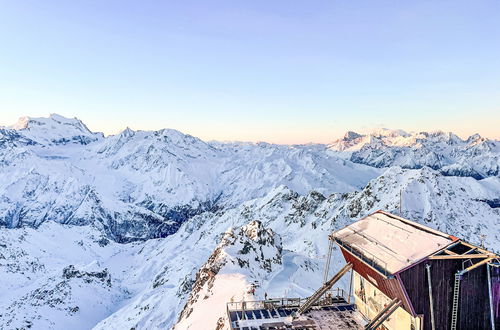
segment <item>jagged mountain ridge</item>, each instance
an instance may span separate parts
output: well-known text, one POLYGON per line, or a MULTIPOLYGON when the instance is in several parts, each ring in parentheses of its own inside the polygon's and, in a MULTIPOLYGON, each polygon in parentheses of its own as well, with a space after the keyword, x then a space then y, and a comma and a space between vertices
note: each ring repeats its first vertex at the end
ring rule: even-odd
POLYGON ((111 238, 119 242, 126 242, 167 236, 175 232, 183 221, 197 214, 216 208, 232 207, 244 201, 265 195, 269 190, 284 183, 302 194, 313 188, 325 193, 360 189, 369 180, 378 175, 379 170, 333 157, 312 147, 302 146, 282 146, 263 143, 255 144, 235 144, 207 143, 196 138, 171 129, 155 131, 134 131, 127 129, 117 135, 107 137, 91 132, 79 119, 68 119, 58 115, 47 118, 24 119, 13 129, 2 128, 0 150, 0 224, 7 227, 30 226, 36 227, 45 221, 52 220, 61 223, 81 225, 91 224, 101 229, 111 238))
POLYGON ((411 169, 417 169, 426 166, 438 170, 445 175, 471 177, 479 179, 500 175, 500 145, 499 141, 490 140, 475 134, 464 140, 452 133, 438 132, 428 132, 410 133, 400 130, 379 129, 364 135, 353 132, 349 132, 342 138, 333 142, 329 146, 329 150, 342 154, 347 158, 354 162, 381 168, 395 165, 411 169))
POLYGON ((47 220, 80 225, 93 224, 119 243, 168 236, 175 232, 186 219, 215 208, 230 208, 250 199, 263 196, 271 189, 283 184, 302 194, 315 190, 324 194, 359 190, 382 172, 379 168, 395 163, 406 168, 432 167, 447 175, 471 176, 476 178, 488 175, 497 176, 499 160, 497 142, 474 136, 464 142, 454 135, 422 133, 413 135, 400 131, 383 130, 368 136, 370 143, 363 144, 368 137, 349 131, 343 140, 331 145, 306 145, 292 146, 263 143, 233 143, 207 142, 171 129, 155 131, 134 131, 128 128, 119 134, 107 137, 90 131, 80 120, 66 118, 55 114, 47 118, 23 118, 11 128, 1 128, 0 135, 0 224, 9 228, 27 225, 36 227, 47 220), (442 148, 455 157, 440 155, 442 148), (459 147, 453 149, 442 147, 442 143, 459 147), (362 145, 358 151, 351 151, 362 145))

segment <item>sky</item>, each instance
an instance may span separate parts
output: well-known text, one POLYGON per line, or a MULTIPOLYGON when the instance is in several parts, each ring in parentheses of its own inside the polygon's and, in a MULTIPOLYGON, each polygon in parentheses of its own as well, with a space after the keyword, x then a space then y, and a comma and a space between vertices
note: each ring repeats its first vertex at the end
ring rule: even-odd
POLYGON ((0 0, 0 125, 14 124, 20 116, 46 117, 51 113, 82 119, 92 130, 113 134, 126 128, 147 129, 173 128, 207 140, 237 140, 285 143, 330 142, 348 130, 363 131, 379 127, 397 128, 409 131, 437 130, 452 131, 462 136, 478 133, 489 138, 500 138, 500 0, 443 0, 373 1, 348 0, 304 1, 287 0, 217 1, 160 1, 96 0, 78 1, 0 0))

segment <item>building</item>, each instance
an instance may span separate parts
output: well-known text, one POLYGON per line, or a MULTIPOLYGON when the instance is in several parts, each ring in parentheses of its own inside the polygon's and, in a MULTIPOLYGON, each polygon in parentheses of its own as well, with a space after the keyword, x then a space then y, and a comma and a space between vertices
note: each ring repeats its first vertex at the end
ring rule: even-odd
POLYGON ((228 303, 227 313, 232 330, 322 329, 417 330, 466 330, 487 329, 500 330, 500 263, 499 256, 482 248, 468 243, 455 237, 383 211, 377 211, 330 235, 330 245, 323 286, 307 299, 291 298, 268 299, 264 301, 228 303), (339 246, 347 264, 331 278, 327 278, 332 251, 335 243, 339 246), (349 273, 351 278, 349 290, 332 289, 339 279, 349 273))
POLYGON ((398 304, 379 328, 384 329, 431 329, 500 329, 500 263, 497 255, 452 236, 386 212, 378 211, 332 234, 330 239, 338 244, 347 263, 352 264, 352 279, 353 293, 357 309, 365 318, 372 320, 379 317, 384 308, 394 302, 398 304))

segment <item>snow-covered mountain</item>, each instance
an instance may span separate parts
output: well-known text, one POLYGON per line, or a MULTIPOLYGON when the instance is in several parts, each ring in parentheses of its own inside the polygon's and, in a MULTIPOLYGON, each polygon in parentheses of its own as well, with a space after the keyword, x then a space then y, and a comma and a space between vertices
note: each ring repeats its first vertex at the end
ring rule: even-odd
POLYGON ((346 192, 362 188, 368 181, 379 174, 380 170, 348 161, 329 155, 317 146, 285 146, 262 143, 258 144, 243 143, 235 144, 208 143, 171 129, 156 131, 134 131, 127 129, 117 135, 104 138, 101 133, 91 133, 79 119, 68 119, 55 114, 48 118, 25 118, 11 129, 2 129, 0 143, 0 225, 12 228, 25 225, 36 227, 48 220, 77 225, 93 224, 119 243, 167 236, 175 232, 186 219, 211 209, 235 206, 247 200, 263 196, 272 188, 284 184, 302 193, 315 189, 327 194, 336 191, 346 192))
MULTIPOLYGON (((37 126, 18 129, 3 128, 0 138, 0 328, 63 329, 170 329, 226 329, 224 303, 252 297, 259 299, 266 293, 271 297, 306 297, 322 283, 328 234, 373 211, 383 209, 403 216, 476 243, 481 243, 481 235, 486 235, 484 246, 500 253, 500 178, 498 174, 479 179, 474 176, 443 174, 442 168, 393 166, 387 168, 355 163, 349 159, 355 154, 355 144, 287 146, 267 144, 205 142, 171 129, 151 132, 126 130, 118 135, 107 137, 90 132, 95 139, 85 144, 71 136, 83 134, 81 130, 66 127, 69 121, 82 128, 78 120, 63 120, 55 115, 54 130, 45 141, 36 131, 37 126), (62 138, 72 142, 54 143, 62 138)), ((473 168, 478 169, 488 162, 498 162, 497 148, 476 149, 473 168)), ((400 148, 419 149, 407 139, 412 135, 395 130, 379 140, 407 140, 400 148)), ((438 154, 445 154, 437 136, 434 143, 424 142, 438 154)), ((332 273, 342 265, 343 260, 337 253, 333 259, 332 273)), ((366 136, 350 132, 346 138, 362 141, 366 136)), ((456 144, 457 150, 473 143, 473 138, 456 144)), ((396 147, 385 142, 384 151, 396 147)), ((481 139, 495 146, 499 142, 481 139)))
POLYGON ((175 328, 179 329, 194 328, 200 329, 205 326, 211 328, 223 328, 228 321, 225 311, 225 304, 231 301, 254 300, 253 294, 260 286, 262 281, 270 277, 280 269, 282 264, 282 247, 280 237, 271 230, 265 229, 259 221, 253 221, 236 231, 231 229, 225 232, 221 242, 197 273, 188 299, 180 315, 175 328))
POLYGON ((19 119, 17 123, 11 126, 10 128, 17 131, 21 131, 22 135, 37 143, 44 145, 57 145, 73 143, 74 144, 88 144, 103 138, 103 133, 92 133, 83 122, 76 118, 67 118, 56 114, 52 114, 47 118, 41 118, 23 117, 19 119))
POLYGON ((330 144, 329 149, 355 162, 376 167, 387 167, 397 165, 404 168, 415 169, 426 166, 440 171, 443 175, 456 176, 465 176, 480 179, 493 176, 498 176, 500 172, 500 142, 487 139, 477 134, 471 136, 467 139, 463 140, 453 133, 435 132, 429 133, 425 132, 409 133, 399 130, 379 129, 364 135, 353 132, 349 132, 342 138, 330 144))

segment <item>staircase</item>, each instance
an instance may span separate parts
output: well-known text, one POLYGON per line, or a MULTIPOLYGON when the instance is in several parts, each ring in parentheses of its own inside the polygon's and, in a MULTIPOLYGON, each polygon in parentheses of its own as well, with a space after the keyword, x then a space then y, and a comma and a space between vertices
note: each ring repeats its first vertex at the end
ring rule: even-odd
POLYGON ((311 296, 304 303, 298 310, 295 314, 295 316, 299 316, 311 308, 313 304, 317 302, 336 282, 352 268, 352 264, 349 263, 343 267, 339 272, 328 281, 311 296))

